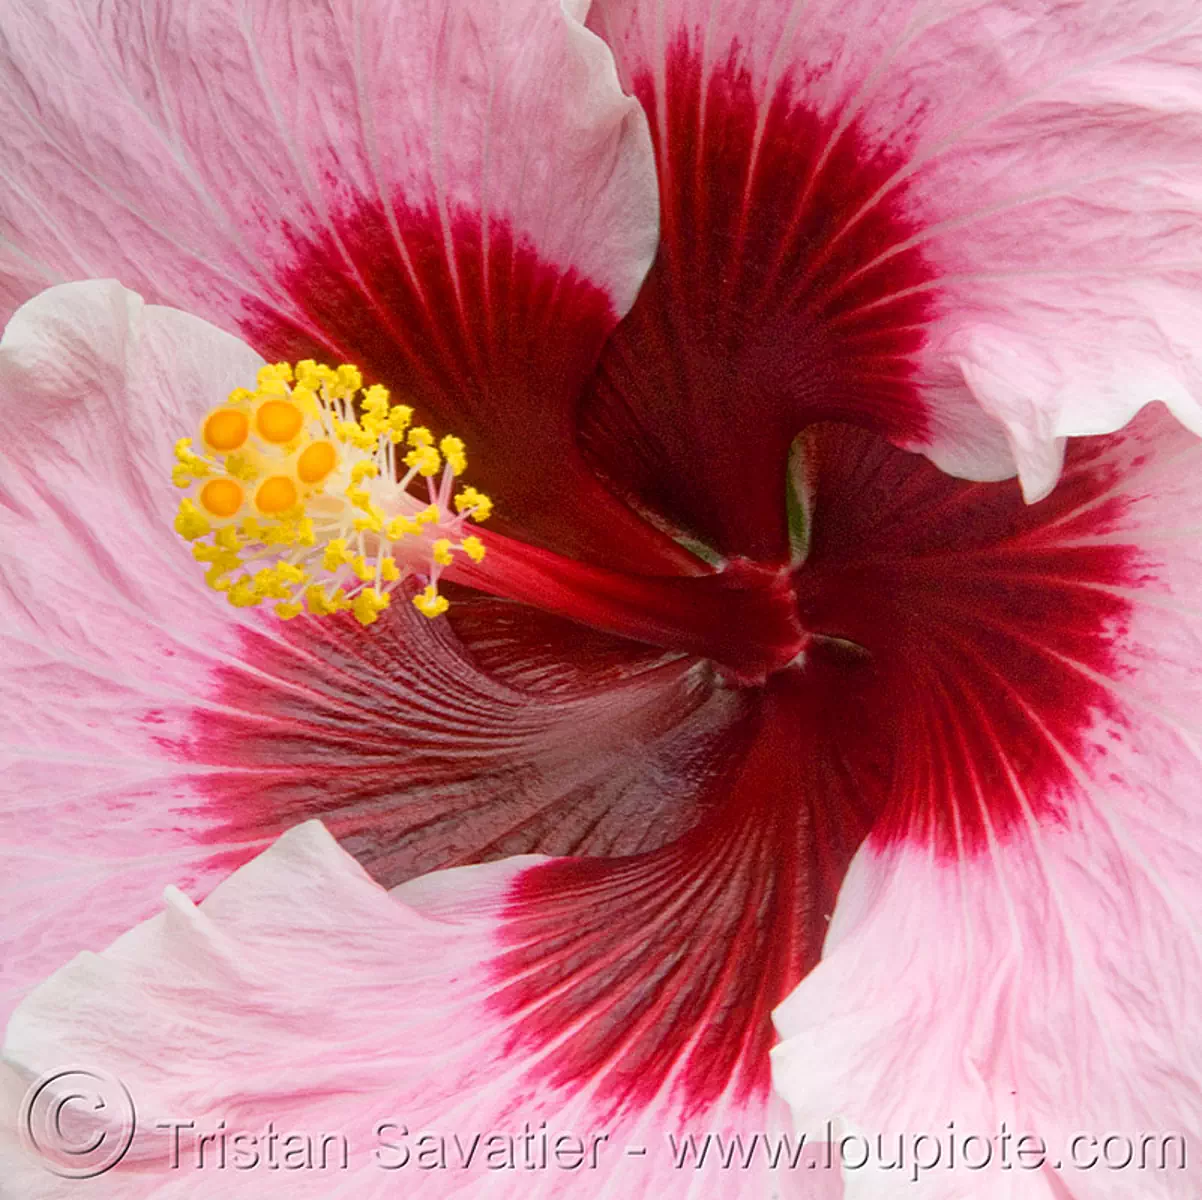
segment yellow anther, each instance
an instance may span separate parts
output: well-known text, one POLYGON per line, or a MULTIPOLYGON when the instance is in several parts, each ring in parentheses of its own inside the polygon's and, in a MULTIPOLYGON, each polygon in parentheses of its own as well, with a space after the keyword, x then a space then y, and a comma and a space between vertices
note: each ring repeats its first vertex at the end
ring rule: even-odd
POLYGON ((255 494, 254 503, 259 512, 268 515, 279 515, 295 507, 298 501, 297 487, 289 477, 281 475, 268 477, 259 487, 255 494))
POLYGON ((467 462, 464 443, 461 439, 451 436, 445 436, 439 444, 441 451, 451 469, 453 474, 457 476, 463 473, 467 467, 467 462))
POLYGON ((322 411, 317 394, 313 389, 298 384, 292 391, 291 398, 308 420, 320 419, 322 411))
POLYGON ((283 444, 293 441, 301 432, 304 422, 304 416, 300 408, 289 400, 271 399, 262 404, 258 410, 255 420, 256 432, 265 440, 273 444, 283 444))
POLYGON ((285 522, 278 525, 269 527, 264 530, 260 538, 266 545, 273 546, 291 545, 295 540, 295 531, 290 523, 285 522))
POLYGON ((260 392, 269 395, 287 394, 286 386, 293 378, 291 367, 287 364, 270 364, 260 368, 257 374, 257 385, 260 392))
POLYGON ((321 387, 321 376, 317 363, 312 359, 298 361, 295 368, 295 377, 297 385, 310 390, 316 393, 321 387))
POLYGON ((479 492, 475 487, 467 487, 456 496, 454 502, 457 511, 463 513, 469 510, 473 510, 471 514, 473 519, 478 522, 482 522, 488 519, 491 514, 493 505, 489 497, 479 492))
POLYGON ((216 452, 229 453, 237 450, 245 444, 249 436, 250 422, 246 412, 233 408, 215 409, 205 420, 202 427, 202 437, 207 447, 216 452))
POLYGON ((200 537, 206 536, 211 530, 211 526, 209 522, 190 500, 185 498, 181 501, 174 525, 175 530, 180 536, 189 541, 194 541, 200 537))
POLYGON ((390 410, 388 416, 388 423, 390 439, 395 445, 403 440, 405 432, 412 420, 413 412, 410 407, 403 405, 394 405, 390 410))
POLYGON ((389 415, 390 394, 387 388, 377 384, 365 390, 363 401, 363 408, 366 413, 385 417, 389 415))
POLYGON ((218 530, 214 536, 214 544, 221 549, 230 552, 237 551, 241 547, 242 539, 235 525, 227 525, 218 530))
POLYGON ((198 479, 210 474, 211 468, 207 461, 189 450, 193 440, 189 438, 181 438, 175 443, 174 454, 177 464, 173 470, 172 477, 177 486, 188 486, 191 480, 198 479), (181 484, 181 480, 189 481, 181 484))
POLYGON ((308 360, 262 366, 254 389, 234 389, 225 404, 210 409, 200 422, 201 455, 188 437, 176 442, 172 479, 185 493, 174 527, 192 544, 193 558, 206 565, 205 581, 239 607, 266 605, 283 619, 350 611, 365 625, 375 621, 398 584, 417 575, 427 582, 414 604, 431 618, 447 610, 448 602, 437 590, 438 572, 453 565, 457 549, 479 562, 485 549, 479 538, 463 537, 468 521, 486 517, 492 504, 475 489, 467 488, 450 505, 451 478, 467 469, 467 452, 462 439, 413 425, 413 409, 392 402, 387 388, 377 383, 364 390, 361 372, 351 365, 332 367, 308 360), (419 474, 430 482, 421 499, 409 488, 419 474), (325 587, 312 581, 319 570, 328 573, 325 587))
POLYGON ((375 587, 365 587, 354 598, 352 602, 352 609, 357 620, 364 626, 374 623, 378 618, 379 613, 389 606, 391 599, 390 595, 380 593, 375 587))
POLYGON ((385 524, 384 533, 391 541, 397 541, 408 535, 420 533, 421 527, 417 522, 406 516, 402 515, 391 519, 385 524))
POLYGON ((217 518, 226 519, 233 517, 242 507, 244 500, 243 488, 236 480, 228 478, 217 478, 206 482, 199 492, 198 498, 201 505, 208 513, 217 518))
POLYGON ((337 385, 348 398, 362 388, 362 375, 356 366, 345 364, 338 367, 336 373, 337 385))
POLYGON ((237 561, 230 563, 224 559, 212 566, 205 576, 205 583, 213 590, 221 592, 230 590, 231 582, 225 576, 238 565, 237 561))
POLYGON ((424 590, 413 597, 413 603, 422 614, 431 619, 435 618, 449 609, 449 603, 446 598, 438 594, 435 585, 430 584, 424 590))
POLYGON ((427 446, 422 446, 410 451, 403 459, 406 466, 417 470, 420 475, 427 478, 431 477, 438 473, 442 465, 441 457, 435 448, 427 446))
POLYGON ((318 616, 329 615, 347 610, 350 606, 343 589, 337 588, 328 595, 320 585, 313 585, 305 589, 304 597, 306 605, 310 613, 318 616))
POLYGON ((254 586, 262 598, 286 599, 290 592, 280 579, 275 568, 264 568, 255 573, 253 580, 254 586))
POLYGON ((258 588, 248 578, 244 577, 235 582, 228 590, 227 597, 230 604, 236 607, 250 607, 258 604, 263 597, 258 588))
POLYGON ((335 419, 333 423, 334 432, 341 441, 348 442, 357 449, 367 452, 374 451, 378 441, 378 435, 374 435, 357 422, 335 419))
POLYGON ((384 514, 373 504, 369 504, 368 515, 355 518, 352 527, 358 532, 365 532, 382 533, 384 526, 384 514))
POLYGON ((324 439, 310 443, 302 452, 297 461, 297 474, 302 483, 316 485, 328 477, 336 467, 338 459, 337 452, 332 442, 324 439))
POLYGON ((332 572, 338 570, 341 566, 350 562, 351 558, 348 553, 346 539, 333 539, 326 547, 322 563, 324 570, 332 572))

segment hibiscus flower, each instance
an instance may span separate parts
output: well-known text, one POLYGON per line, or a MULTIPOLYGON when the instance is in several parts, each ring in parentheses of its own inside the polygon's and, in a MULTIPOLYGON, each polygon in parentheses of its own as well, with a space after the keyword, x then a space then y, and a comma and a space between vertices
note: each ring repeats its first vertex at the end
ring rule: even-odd
MULTIPOLYGON (((1128 1194, 1134 1168, 927 1169, 750 1161, 716 1173, 677 1158, 682 1138, 796 1128, 823 1137, 1030 1131, 1058 1149, 1073 1136, 1202 1136, 1197 798, 1202 654, 1199 551, 1202 18, 1191 2, 747 0, 387 0, 359 3, 11 0, 0 17, 0 290, 9 320, 0 348, 0 565, 6 1054, 14 1109, 28 1081, 70 1063, 112 1073, 131 1090, 143 1126, 125 1159, 92 1183, 96 1196, 331 1195, 779 1195, 1099 1197, 1128 1194), (238 389, 298 387, 313 363, 351 366, 433 432, 495 512, 473 533, 436 489, 429 562, 407 561, 362 612, 211 586, 176 529, 175 446, 238 389), (348 1166, 275 1171, 198 1165, 196 1137, 275 1126, 347 1139, 348 1166), (478 1139, 527 1129, 537 1164, 488 1162, 478 1139), (396 1165, 429 1129, 454 1161, 396 1165), (554 1158, 559 1135, 581 1140, 576 1166, 554 1158)), ((16 1196, 68 1196, 77 1185, 5 1153, 16 1196)), ((1146 1169, 1133 1178, 1141 1196, 1197 1194, 1190 1171, 1146 1169)))

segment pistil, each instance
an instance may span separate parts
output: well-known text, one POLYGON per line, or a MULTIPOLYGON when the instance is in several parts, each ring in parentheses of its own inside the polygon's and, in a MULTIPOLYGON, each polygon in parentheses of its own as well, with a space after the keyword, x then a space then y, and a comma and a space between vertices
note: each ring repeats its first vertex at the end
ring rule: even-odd
POLYGON ((350 611, 365 626, 376 621, 400 582, 416 576, 421 586, 411 601, 430 619, 445 613, 449 603, 438 591, 439 577, 460 555, 478 564, 486 549, 468 525, 488 518, 492 501, 473 487, 455 488, 467 465, 465 444, 453 435, 438 440, 428 428, 413 425, 412 408, 392 403, 388 390, 378 385, 363 390, 361 374, 354 366, 330 367, 306 361, 262 367, 255 390, 238 389, 201 421, 198 449, 189 437, 176 443, 173 481, 186 492, 175 521, 176 532, 192 544, 194 558, 207 565, 206 582, 237 607, 270 605, 282 620, 350 611))

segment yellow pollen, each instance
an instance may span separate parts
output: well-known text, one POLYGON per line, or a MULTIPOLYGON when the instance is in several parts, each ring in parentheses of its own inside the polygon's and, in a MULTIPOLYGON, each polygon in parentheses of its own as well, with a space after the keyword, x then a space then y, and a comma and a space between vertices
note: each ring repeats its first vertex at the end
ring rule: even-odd
POLYGON ((303 450, 297 461, 297 474, 302 483, 311 485, 321 482, 332 472, 337 464, 337 452, 332 442, 327 440, 319 440, 311 443, 303 450))
POLYGON ((219 518, 230 518, 242 507, 244 496, 242 487, 236 480, 228 478, 218 478, 208 481, 201 489, 199 495, 200 504, 210 514, 219 518))
POLYGON ((298 498, 296 486, 288 476, 273 476, 262 482, 255 495, 255 506, 262 513, 268 515, 278 515, 296 506, 298 498))
POLYGON ((213 411, 205 420, 202 431, 202 439, 210 449, 222 453, 229 453, 237 450, 245 444, 249 435, 249 418, 246 413, 232 408, 220 408, 213 411))
POLYGON ((424 477, 431 477, 438 473, 442 465, 441 458, 437 450, 429 446, 421 446, 409 452, 403 460, 405 465, 415 470, 424 477))
POLYGON ((445 598, 438 594, 434 584, 430 584, 420 593, 413 597, 413 603, 422 614, 432 619, 444 613, 449 607, 449 603, 445 598))
POLYGON ((454 475, 458 476, 466 470, 467 464, 464 444, 461 439, 451 436, 446 436, 439 442, 439 447, 454 475))
POLYGON ((289 400, 271 399, 262 404, 256 415, 256 429, 259 435, 267 441, 274 444, 282 444, 290 442, 298 436, 304 424, 304 416, 299 406, 289 400))
POLYGON ((204 570, 206 584, 237 608, 262 607, 283 621, 345 614, 365 627, 374 624, 392 604, 395 588, 406 584, 417 610, 432 619, 450 607, 439 591, 440 576, 462 569, 462 554, 475 563, 484 559, 484 542, 470 534, 470 523, 488 518, 491 501, 471 486, 454 492, 468 460, 463 440, 414 424, 413 408, 395 402, 382 384, 365 387, 361 371, 351 365, 330 366, 309 361, 263 365, 251 388, 238 388, 202 418, 199 439, 184 437, 175 443, 171 478, 183 493, 173 526, 204 570))
POLYGON ((480 522, 487 520, 491 514, 493 505, 491 499, 473 487, 467 487, 455 497, 455 507, 460 513, 471 512, 474 520, 480 522))
POLYGON ((390 605, 391 597, 387 594, 382 594, 373 587, 366 587, 357 594, 352 603, 352 609, 357 620, 364 626, 374 623, 378 618, 378 614, 390 605))
MULTIPOLYGON (((176 532, 186 540, 191 542, 210 533, 211 529, 210 523, 190 500, 184 498, 181 502, 174 525, 176 532)), ((194 553, 201 547, 194 547, 194 553)))

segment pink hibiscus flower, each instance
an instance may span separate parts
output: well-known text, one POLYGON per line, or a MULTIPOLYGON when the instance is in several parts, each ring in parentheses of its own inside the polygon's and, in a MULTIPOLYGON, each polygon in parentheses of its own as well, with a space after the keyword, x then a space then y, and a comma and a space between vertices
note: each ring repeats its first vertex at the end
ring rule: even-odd
MULTIPOLYGON (((0 16, 0 293, 8 322, 0 348, 0 721, 4 1048, 10 1132, 28 1082, 70 1064, 113 1074, 135 1097, 140 1127, 124 1159, 87 1185, 97 1197, 514 1195, 972 1197, 1197 1196, 1193 1171, 1090 1154, 1088 1138, 1202 1137, 1199 761, 1202 409, 1202 16, 1193 0, 872 0, 466 0, 192 1, 12 0, 0 16), (270 362, 352 363, 434 430, 464 439, 470 481, 496 504, 480 561, 453 546, 443 581, 413 565, 371 621, 228 604, 174 531, 173 445, 270 362), (727 1170, 684 1157, 706 1138, 790 1130, 884 1149, 883 1156, 770 1160, 767 1140, 727 1170), (1046 1160, 917 1168, 915 1138, 955 1135, 1030 1132, 1050 1147, 1046 1160), (269 1165, 268 1127, 311 1139, 307 1158, 269 1165), (430 584, 451 606, 425 615, 406 600, 430 584)), ((79 1187, 0 1144, 7 1197, 71 1197, 79 1187)))

